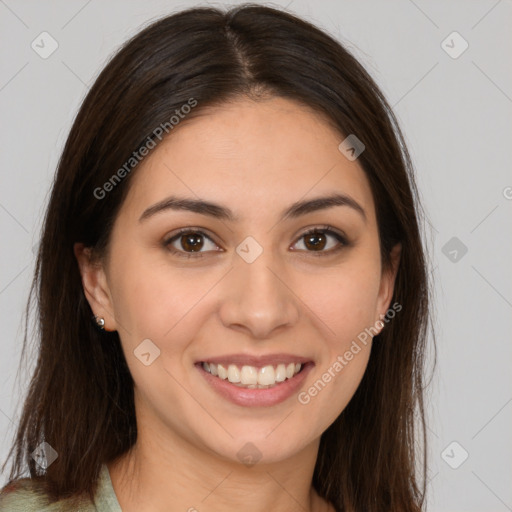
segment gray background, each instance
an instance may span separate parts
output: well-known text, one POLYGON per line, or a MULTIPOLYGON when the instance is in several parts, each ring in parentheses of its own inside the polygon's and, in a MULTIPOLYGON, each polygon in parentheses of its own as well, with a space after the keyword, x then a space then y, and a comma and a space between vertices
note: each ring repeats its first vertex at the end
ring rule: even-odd
MULTIPOLYGON (((512 255, 511 228, 512 192, 511 157, 512 67, 510 63, 512 5, 510 1, 371 1, 288 0, 267 5, 284 6, 322 27, 348 46, 368 69, 387 96, 402 125, 417 170, 418 182, 428 217, 426 242, 430 245, 431 269, 434 278, 438 361, 428 401, 430 455, 428 511, 512 511, 512 437, 512 388, 510 379, 512 314, 512 255), (455 59, 464 42, 451 34, 456 30, 470 46, 455 59)), ((142 25, 165 14, 198 3, 165 1, 26 1, 0 0, 0 97, 1 137, 0 168, 2 183, 0 194, 1 259, 0 276, 1 351, 0 366, 0 457, 5 457, 28 378, 24 373, 16 380, 22 337, 22 316, 34 266, 33 246, 37 245, 45 203, 62 147, 79 104, 110 54, 142 25), (30 45, 45 30, 59 43, 56 51, 44 60, 30 45)), ((8 475, 0 475, 1 486, 8 475)))

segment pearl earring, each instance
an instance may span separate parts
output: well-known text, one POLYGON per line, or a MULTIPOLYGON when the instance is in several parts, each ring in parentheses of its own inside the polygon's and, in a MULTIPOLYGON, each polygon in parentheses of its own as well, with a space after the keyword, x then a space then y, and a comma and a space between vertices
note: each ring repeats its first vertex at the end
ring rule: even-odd
POLYGON ((95 321, 97 326, 102 330, 104 330, 105 322, 105 321, 103 317, 99 317, 95 315, 94 318, 95 321))

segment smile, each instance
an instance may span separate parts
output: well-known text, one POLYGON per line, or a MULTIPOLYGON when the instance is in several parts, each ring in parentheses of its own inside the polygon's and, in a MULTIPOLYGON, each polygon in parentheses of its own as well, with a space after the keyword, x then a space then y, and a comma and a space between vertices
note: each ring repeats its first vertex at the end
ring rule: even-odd
POLYGON ((243 387, 249 389, 267 389, 292 378, 301 371, 303 365, 300 363, 295 363, 291 362, 287 364, 269 365, 260 368, 248 365, 239 366, 234 364, 219 364, 203 362, 202 366, 205 371, 216 377, 223 380, 227 380, 231 383, 239 387, 243 387))
POLYGON ((300 391, 300 389, 309 373, 315 366, 314 362, 309 359, 288 354, 271 354, 261 357, 252 357, 245 355, 221 356, 196 362, 195 366, 207 383, 209 388, 222 398, 239 406, 250 407, 266 407, 273 406, 285 401, 300 391))

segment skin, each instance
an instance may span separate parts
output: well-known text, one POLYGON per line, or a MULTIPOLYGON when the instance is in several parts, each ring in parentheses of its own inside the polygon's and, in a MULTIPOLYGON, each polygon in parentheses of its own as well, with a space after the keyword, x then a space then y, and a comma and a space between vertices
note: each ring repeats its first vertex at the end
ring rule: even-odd
MULTIPOLYGON (((382 270, 375 207, 369 183, 358 161, 350 161, 337 149, 343 138, 319 114, 290 100, 274 98, 256 102, 242 98, 182 122, 136 169, 130 190, 115 222, 107 256, 99 262, 90 258, 90 251, 78 243, 75 248, 86 296, 94 313, 104 318, 107 330, 117 330, 134 380, 138 439, 133 449, 108 467, 122 510, 187 511, 323 511, 335 509, 317 495, 311 484, 320 437, 348 404, 364 375, 371 349, 371 340, 306 406, 299 403, 296 395, 272 407, 242 407, 220 397, 199 374, 193 363, 216 356, 237 353, 261 355, 284 352, 307 357, 316 363, 300 390, 308 390, 365 329, 375 325, 390 305, 401 247, 396 246, 392 253, 394 269, 382 270), (228 207, 241 218, 236 223, 191 212, 167 210, 139 223, 143 210, 172 194, 211 201, 228 207), (279 222, 281 212, 295 201, 328 195, 335 192, 348 194, 364 208, 366 219, 348 206, 337 206, 279 222), (203 238, 202 259, 175 256, 162 243, 182 227, 202 228, 212 239, 203 238), (340 242, 328 234, 323 258, 305 244, 304 231, 327 224, 345 233, 352 244, 329 254, 340 242), (143 365, 132 352, 147 337, 162 351, 150 366, 143 365), (254 262, 248 263, 234 251, 247 236, 252 236, 264 250, 254 262), (245 466, 236 455, 247 442, 254 443, 262 457, 253 467, 245 466)), ((178 236, 172 247, 187 254, 178 236)))

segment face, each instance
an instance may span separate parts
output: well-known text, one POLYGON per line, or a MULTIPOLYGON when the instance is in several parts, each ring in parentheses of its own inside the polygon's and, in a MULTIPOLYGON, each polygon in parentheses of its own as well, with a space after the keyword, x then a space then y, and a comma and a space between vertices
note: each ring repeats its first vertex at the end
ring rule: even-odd
POLYGON ((100 267, 90 266, 77 250, 86 294, 94 313, 105 318, 107 330, 117 329, 134 382, 137 419, 162 436, 174 436, 203 451, 234 461, 253 455, 265 462, 283 460, 314 444, 350 401, 363 376, 371 350, 372 337, 391 300, 395 273, 382 270, 375 207, 367 178, 356 160, 351 162, 337 149, 343 138, 317 114, 293 102, 276 98, 258 102, 240 100, 208 111, 179 125, 136 169, 130 188, 114 225, 107 257, 100 267), (320 201, 301 208, 296 205, 337 194, 345 199, 329 205, 320 201), (197 207, 164 201, 171 197, 217 205, 197 207))

